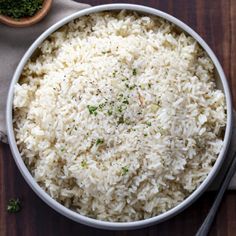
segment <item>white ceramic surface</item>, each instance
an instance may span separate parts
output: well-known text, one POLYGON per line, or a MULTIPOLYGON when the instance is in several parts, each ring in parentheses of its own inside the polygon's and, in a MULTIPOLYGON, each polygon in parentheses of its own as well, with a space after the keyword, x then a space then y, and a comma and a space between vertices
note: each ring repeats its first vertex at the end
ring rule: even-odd
POLYGON ((230 93, 227 81, 221 66, 215 55, 202 38, 194 31, 184 23, 172 16, 156 9, 138 5, 126 4, 110 4, 108 5, 104 5, 93 7, 83 10, 63 19, 44 32, 32 45, 27 51, 20 62, 13 77, 10 88, 7 102, 6 119, 9 142, 14 159, 20 171, 27 182, 39 197, 51 207, 68 218, 86 225, 98 228, 114 230, 136 229, 159 223, 177 214, 182 211, 196 200, 207 188, 214 178, 223 162, 230 141, 232 128, 232 105, 230 93), (37 184, 24 163, 18 150, 14 136, 12 120, 12 106, 14 87, 20 76, 23 68, 27 61, 40 44, 52 33, 62 26, 75 19, 85 15, 106 10, 112 11, 115 10, 121 10, 124 9, 140 12, 144 14, 152 14, 163 18, 175 24, 179 28, 190 35, 198 41, 198 42, 204 49, 212 60, 215 66, 217 75, 219 79, 217 85, 223 90, 226 97, 227 107, 227 123, 224 140, 223 147, 214 166, 208 176, 196 190, 180 204, 166 212, 157 216, 143 220, 131 222, 110 222, 102 221, 83 216, 63 206, 53 199, 37 184))

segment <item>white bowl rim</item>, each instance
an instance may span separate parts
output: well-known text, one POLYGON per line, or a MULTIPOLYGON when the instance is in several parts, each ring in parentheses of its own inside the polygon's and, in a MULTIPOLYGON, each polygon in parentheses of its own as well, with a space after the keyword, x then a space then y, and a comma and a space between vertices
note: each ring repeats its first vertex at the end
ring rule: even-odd
POLYGON ((206 189, 210 184, 219 170, 222 164, 230 142, 232 127, 232 102, 229 87, 223 70, 217 58, 213 52, 203 39, 192 29, 183 22, 172 16, 159 10, 153 8, 140 5, 130 4, 107 4, 88 8, 77 12, 64 18, 53 25, 38 37, 26 52, 20 62, 13 76, 8 95, 6 111, 6 119, 8 139, 13 156, 18 167, 25 180, 38 196, 46 203, 55 210, 65 216, 77 222, 100 229, 121 230, 138 229, 162 222, 179 213, 195 201, 206 189), (124 9, 158 16, 171 22, 193 37, 204 49, 206 51, 213 62, 220 78, 226 98, 227 108, 227 122, 222 150, 219 155, 216 162, 207 177, 194 192, 185 199, 185 200, 175 207, 159 215, 147 219, 130 222, 111 222, 98 220, 84 216, 67 208, 48 195, 36 182, 25 165, 18 150, 15 139, 12 120, 12 107, 14 87, 20 76, 24 65, 39 45, 52 33, 62 26, 73 20, 82 16, 97 12, 116 10, 121 10, 124 9))

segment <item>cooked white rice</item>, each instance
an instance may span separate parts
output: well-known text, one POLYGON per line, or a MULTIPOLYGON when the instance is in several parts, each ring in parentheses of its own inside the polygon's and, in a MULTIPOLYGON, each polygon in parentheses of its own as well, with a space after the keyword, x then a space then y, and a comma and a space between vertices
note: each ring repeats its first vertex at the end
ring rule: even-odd
POLYGON ((180 203, 195 190, 206 177, 214 164, 222 146, 223 132, 226 122, 226 108, 224 94, 216 88, 214 80, 214 68, 212 62, 193 38, 175 30, 174 26, 158 18, 122 12, 118 13, 102 13, 81 17, 53 34, 40 46, 41 54, 34 60, 29 61, 25 67, 21 80, 15 87, 14 106, 14 126, 17 143, 23 158, 35 179, 48 194, 61 203, 83 215, 107 221, 133 221, 151 217, 166 211, 180 203))

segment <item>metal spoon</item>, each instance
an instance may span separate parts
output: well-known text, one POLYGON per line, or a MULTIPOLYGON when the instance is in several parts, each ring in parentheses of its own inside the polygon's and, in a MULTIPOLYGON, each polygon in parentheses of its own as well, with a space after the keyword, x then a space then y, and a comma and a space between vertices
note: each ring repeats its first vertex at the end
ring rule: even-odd
POLYGON ((221 185, 214 202, 208 214, 198 231, 195 236, 207 236, 208 234, 214 219, 221 202, 225 192, 236 170, 236 153, 234 153, 234 157, 233 157, 230 165, 225 173, 225 175, 221 185))

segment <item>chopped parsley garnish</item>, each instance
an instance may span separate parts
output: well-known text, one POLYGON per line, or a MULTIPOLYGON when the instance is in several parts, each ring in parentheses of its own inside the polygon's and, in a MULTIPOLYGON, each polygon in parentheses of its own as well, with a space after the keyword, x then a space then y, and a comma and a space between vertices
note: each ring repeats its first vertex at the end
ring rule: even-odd
POLYGON ((96 145, 103 144, 104 143, 104 139, 100 139, 100 138, 96 140, 96 145))
POLYGON ((113 71, 112 75, 113 75, 114 78, 116 75, 117 71, 113 71))
POLYGON ((87 162, 84 160, 81 162, 81 167, 83 168, 87 168, 88 166, 87 162))
POLYGON ((101 103, 99 106, 99 109, 101 109, 106 105, 106 101, 105 103, 101 103))
POLYGON ((0 14, 4 15, 17 19, 24 17, 26 17, 33 16, 37 11, 41 9, 44 1, 42 0, 1 0, 0 3, 0 14))
POLYGON ((122 106, 119 106, 117 110, 119 111, 117 112, 122 112, 123 111, 122 106))
POLYGON ((152 84, 150 83, 148 83, 148 87, 151 88, 152 84))
POLYGON ((126 98, 123 100, 123 104, 127 104, 128 106, 129 102, 126 98))
POLYGON ((137 85, 133 85, 129 87, 130 90, 134 89, 136 86, 137 85))
POLYGON ((133 90, 136 86, 137 85, 130 85, 126 83, 125 85, 127 89, 128 88, 129 90, 133 90))
POLYGON ((11 213, 16 213, 20 211, 21 210, 21 206, 20 201, 17 197, 17 199, 10 199, 9 202, 8 200, 7 211, 11 213))
POLYGON ((124 166, 123 168, 122 166, 122 176, 126 175, 128 172, 129 171, 128 166, 124 166))
POLYGON ((146 122, 147 126, 151 126, 151 122, 146 122))
POLYGON ((106 51, 102 51, 102 54, 110 53, 110 50, 106 51))
POLYGON ((108 115, 111 116, 112 114, 112 110, 108 110, 108 115))
POLYGON ((136 76, 137 74, 137 70, 135 69, 133 69, 133 75, 136 76))
POLYGON ((118 120, 118 124, 122 124, 126 121, 124 121, 124 116, 122 116, 124 115, 120 116, 118 120))
POLYGON ((97 115, 97 110, 96 112, 97 108, 98 107, 89 105, 87 107, 89 111, 90 114, 97 115))
POLYGON ((148 135, 145 133, 144 136, 145 137, 148 135))
POLYGON ((61 152, 64 152, 65 150, 65 148, 61 148, 61 152))

